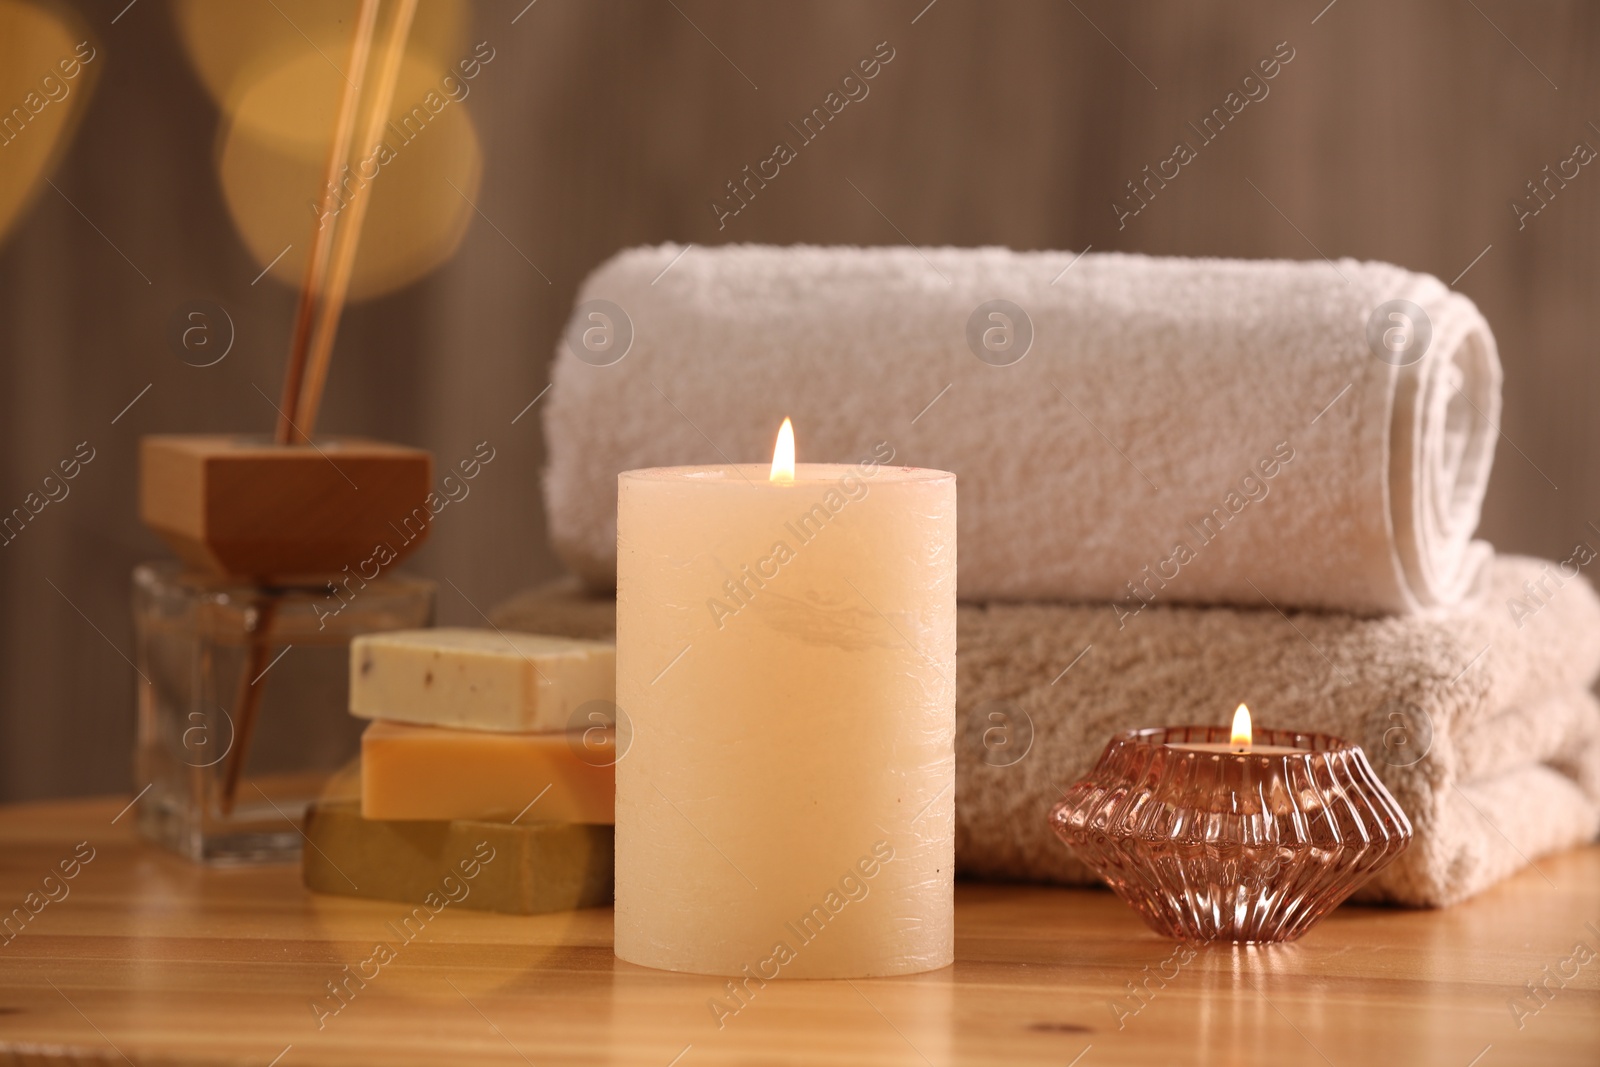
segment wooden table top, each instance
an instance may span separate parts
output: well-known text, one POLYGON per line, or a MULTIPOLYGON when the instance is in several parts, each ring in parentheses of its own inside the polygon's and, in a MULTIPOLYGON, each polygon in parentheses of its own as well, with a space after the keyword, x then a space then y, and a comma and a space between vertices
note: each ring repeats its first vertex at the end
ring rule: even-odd
POLYGON ((388 926, 410 910, 401 904, 311 895, 292 866, 221 870, 200 868, 137 841, 121 802, 102 799, 0 808, 0 905, 7 913, 47 887, 53 896, 17 933, 0 933, 0 1063, 203 1064, 303 1067, 318 1064, 605 1064, 688 1067, 711 1064, 996 1065, 1435 1064, 1451 1067, 1600 1063, 1600 847, 1555 856, 1470 903, 1433 913, 1345 906, 1294 946, 1200 948, 1185 962, 1180 946, 1156 937, 1109 892, 975 884, 957 887, 957 963, 936 973, 896 979, 770 983, 718 1029, 707 1000, 723 993, 721 980, 647 970, 613 957, 609 909, 529 918, 447 909, 342 1002, 328 997, 327 983, 397 939, 388 926), (93 850, 71 881, 44 883, 45 876, 93 850), (1548 984, 1542 1001, 1528 995, 1528 982, 1548 984))

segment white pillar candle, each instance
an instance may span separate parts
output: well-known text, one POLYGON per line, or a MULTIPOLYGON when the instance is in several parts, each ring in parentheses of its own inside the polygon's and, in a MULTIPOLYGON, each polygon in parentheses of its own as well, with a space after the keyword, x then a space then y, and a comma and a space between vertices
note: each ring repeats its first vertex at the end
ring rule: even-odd
POLYGON ((773 978, 840 978, 914 973, 945 966, 953 960, 953 893, 956 493, 953 473, 885 465, 894 453, 886 444, 861 464, 802 464, 787 483, 763 465, 637 470, 619 476, 617 645, 618 705, 632 722, 632 742, 617 766, 615 949, 623 960, 659 968, 735 977, 723 1010, 735 1012, 773 978))

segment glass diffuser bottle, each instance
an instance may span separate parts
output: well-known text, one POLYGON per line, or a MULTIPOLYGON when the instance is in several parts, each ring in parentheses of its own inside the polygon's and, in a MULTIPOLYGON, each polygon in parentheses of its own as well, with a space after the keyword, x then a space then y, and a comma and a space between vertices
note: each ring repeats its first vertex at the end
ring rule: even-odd
POLYGON ((340 597, 326 583, 270 586, 189 571, 176 561, 141 565, 132 578, 138 676, 135 789, 141 789, 137 819, 142 834, 194 860, 217 863, 297 859, 301 848, 299 823, 307 803, 319 795, 328 777, 356 755, 362 725, 347 710, 349 643, 360 633, 431 626, 436 592, 432 582, 401 575, 379 577, 340 597))
POLYGON ((147 836, 199 861, 218 862, 287 859, 300 854, 299 819, 329 773, 355 755, 361 726, 348 715, 348 645, 359 634, 432 625, 435 594, 433 582, 400 576, 393 565, 425 540, 431 524, 432 456, 424 450, 354 438, 319 439, 315 444, 276 444, 262 438, 215 435, 152 435, 141 442, 141 519, 164 539, 183 562, 143 565, 134 572, 138 726, 135 768, 140 827, 147 836))

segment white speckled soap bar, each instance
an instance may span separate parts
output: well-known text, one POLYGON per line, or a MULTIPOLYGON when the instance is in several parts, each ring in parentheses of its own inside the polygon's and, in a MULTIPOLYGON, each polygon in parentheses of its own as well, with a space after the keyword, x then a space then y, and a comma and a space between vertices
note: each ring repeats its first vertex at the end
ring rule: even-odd
POLYGON ((606 642, 488 630, 443 628, 374 634, 357 638, 351 645, 350 712, 360 718, 497 731, 562 731, 574 727, 574 713, 589 701, 615 701, 614 647, 606 642))

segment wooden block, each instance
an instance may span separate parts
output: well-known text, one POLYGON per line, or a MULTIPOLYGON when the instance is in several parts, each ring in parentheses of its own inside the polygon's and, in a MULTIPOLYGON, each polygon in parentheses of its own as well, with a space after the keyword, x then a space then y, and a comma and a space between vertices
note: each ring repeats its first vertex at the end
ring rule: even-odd
POLYGON ((257 438, 215 435, 153 435, 141 441, 140 515, 144 523, 160 535, 183 561, 199 569, 261 581, 348 573, 368 579, 421 546, 432 526, 429 506, 433 457, 425 450, 358 438, 332 438, 310 446, 276 446, 257 438))
POLYGON ((354 801, 330 801, 310 805, 306 814, 303 879, 312 891, 399 901, 428 907, 430 912, 455 907, 519 914, 535 914, 612 904, 613 887, 613 829, 607 826, 547 822, 399 821, 365 819, 354 801))
POLYGON ((350 647, 350 714, 360 718, 481 730, 523 732, 559 732, 590 724, 579 710, 598 700, 609 713, 615 700, 615 647, 611 643, 489 629, 439 628, 390 632, 357 637, 350 647))
POLYGON ((615 822, 615 731, 599 727, 571 733, 505 733, 374 721, 362 733, 362 814, 378 819, 492 819, 516 817, 527 810, 527 818, 564 822, 607 824, 615 822))

